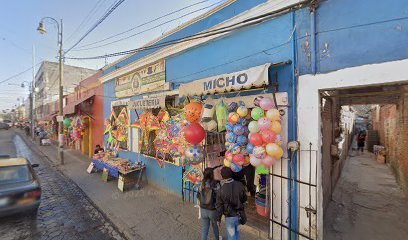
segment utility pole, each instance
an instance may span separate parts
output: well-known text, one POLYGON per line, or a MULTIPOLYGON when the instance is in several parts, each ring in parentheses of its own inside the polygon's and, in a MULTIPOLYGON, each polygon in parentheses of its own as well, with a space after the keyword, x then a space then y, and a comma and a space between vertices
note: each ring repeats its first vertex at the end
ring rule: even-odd
POLYGON ((35 127, 34 122, 35 121, 34 112, 35 102, 34 104, 35 85, 35 47, 33 43, 32 50, 32 80, 30 88, 30 124, 31 136, 33 140, 35 136, 35 132, 34 127, 35 127))

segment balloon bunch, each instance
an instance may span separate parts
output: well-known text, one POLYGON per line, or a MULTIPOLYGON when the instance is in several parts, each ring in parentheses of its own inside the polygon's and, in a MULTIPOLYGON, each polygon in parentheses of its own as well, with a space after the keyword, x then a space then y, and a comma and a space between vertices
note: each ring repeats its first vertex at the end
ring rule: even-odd
POLYGON ((274 101, 271 98, 259 96, 255 98, 254 103, 256 107, 252 109, 251 114, 253 121, 250 122, 248 126, 249 134, 249 143, 247 146, 247 150, 250 155, 250 162, 253 166, 257 167, 262 165, 267 168, 271 166, 279 159, 283 156, 283 150, 280 145, 282 140, 280 135, 281 131, 281 117, 279 111, 275 107, 274 101))
POLYGON ((204 159, 204 153, 203 148, 199 145, 205 137, 206 133, 204 128, 200 125, 199 121, 200 121, 203 109, 203 105, 199 102, 192 102, 185 106, 185 113, 186 119, 190 124, 184 128, 184 136, 186 141, 191 145, 187 147, 184 153, 187 161, 191 164, 195 165, 201 163, 204 159))
POLYGON ((242 101, 238 104, 233 102, 228 105, 228 109, 229 113, 227 120, 226 127, 226 141, 225 145, 227 150, 225 154, 224 164, 226 167, 230 167, 232 171, 237 172, 241 171, 243 166, 249 165, 249 158, 248 153, 246 149, 248 142, 248 134, 247 121, 245 117, 249 114, 249 110, 242 101))

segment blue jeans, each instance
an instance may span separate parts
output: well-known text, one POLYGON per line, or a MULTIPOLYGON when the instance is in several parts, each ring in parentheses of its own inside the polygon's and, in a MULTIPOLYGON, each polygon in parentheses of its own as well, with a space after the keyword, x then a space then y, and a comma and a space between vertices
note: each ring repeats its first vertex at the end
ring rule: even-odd
POLYGON ((207 240, 208 238, 208 236, 210 225, 212 226, 215 239, 218 240, 219 238, 219 231, 216 218, 217 215, 215 210, 211 210, 200 208, 201 212, 202 228, 202 235, 201 239, 203 240, 207 240))
POLYGON ((228 240, 240 240, 239 223, 239 218, 237 217, 226 217, 225 219, 227 234, 228 240))

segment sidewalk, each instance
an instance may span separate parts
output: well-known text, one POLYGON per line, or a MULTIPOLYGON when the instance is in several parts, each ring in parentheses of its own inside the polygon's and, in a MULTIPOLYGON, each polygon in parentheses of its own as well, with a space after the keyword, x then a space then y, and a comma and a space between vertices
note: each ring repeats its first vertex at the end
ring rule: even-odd
MULTIPOLYGON (((55 165, 59 168, 62 173, 74 181, 94 203, 116 226, 128 239, 170 239, 179 240, 184 239, 189 240, 200 239, 201 233, 201 224, 198 218, 198 209, 188 203, 184 203, 180 197, 150 185, 144 185, 141 190, 131 190, 124 193, 120 192, 117 186, 117 181, 102 182, 100 173, 87 174, 86 170, 90 162, 89 158, 74 150, 64 150, 65 165, 59 165, 57 146, 39 146, 37 142, 33 142, 21 132, 19 132, 34 151, 38 151, 47 157, 55 165)), ((260 239, 260 237, 254 235, 250 228, 244 226, 241 235, 242 239, 260 239)), ((223 223, 220 231, 226 240, 225 227, 223 223)), ((212 237, 212 232, 210 229, 210 237, 212 237)))

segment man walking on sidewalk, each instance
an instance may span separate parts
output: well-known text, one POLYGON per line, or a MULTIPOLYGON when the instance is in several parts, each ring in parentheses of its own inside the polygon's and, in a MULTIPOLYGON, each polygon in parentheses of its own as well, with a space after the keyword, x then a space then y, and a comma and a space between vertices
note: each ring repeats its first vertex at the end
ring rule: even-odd
POLYGON ((244 185, 241 182, 235 181, 232 179, 233 173, 231 169, 224 166, 221 170, 221 175, 223 179, 221 182, 221 187, 217 195, 216 205, 217 213, 217 218, 218 224, 221 220, 222 215, 225 215, 225 220, 228 240, 240 240, 239 224, 245 224, 246 220, 246 217, 244 209, 244 204, 247 200, 247 197, 244 185))

